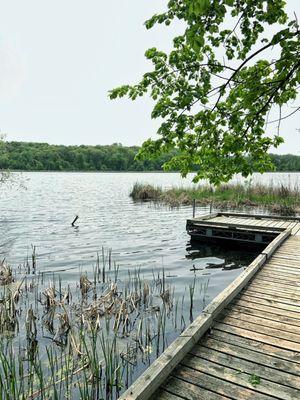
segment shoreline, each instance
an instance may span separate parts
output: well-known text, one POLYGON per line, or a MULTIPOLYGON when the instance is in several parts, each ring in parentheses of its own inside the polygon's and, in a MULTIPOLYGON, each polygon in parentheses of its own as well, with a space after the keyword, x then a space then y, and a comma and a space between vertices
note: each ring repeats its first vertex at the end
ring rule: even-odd
POLYGON ((172 207, 176 207, 192 205, 206 206, 210 205, 221 210, 240 208, 250 209, 263 208, 276 214, 283 215, 295 215, 300 213, 300 189, 296 188, 292 189, 282 185, 278 187, 270 186, 265 186, 261 184, 246 185, 245 183, 229 184, 224 184, 218 187, 214 187, 206 185, 199 185, 195 188, 175 188, 165 189, 147 184, 136 183, 129 196, 135 201, 160 203, 172 207))

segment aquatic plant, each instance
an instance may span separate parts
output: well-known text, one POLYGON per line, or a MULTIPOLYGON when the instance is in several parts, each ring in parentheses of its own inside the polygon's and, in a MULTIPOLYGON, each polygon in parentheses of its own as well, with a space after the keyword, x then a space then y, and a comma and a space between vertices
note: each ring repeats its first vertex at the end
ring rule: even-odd
POLYGON ((190 306, 185 306, 185 296, 176 296, 175 289, 168 282, 164 269, 153 270, 151 279, 142 278, 140 269, 122 270, 123 279, 119 278, 120 267, 113 262, 111 250, 103 250, 97 256, 96 264, 90 274, 80 271, 76 284, 64 283, 59 275, 41 273, 38 269, 36 251, 33 246, 33 253, 23 266, 13 269, 2 262, 2 285, 0 292, 0 398, 22 399, 116 399, 133 381, 170 343, 185 328, 187 315, 192 318, 191 311, 198 305, 197 313, 201 312, 204 302, 207 278, 199 276, 194 278, 190 288, 190 306))
POLYGON ((131 191, 130 196, 136 201, 152 201, 168 205, 172 207, 176 207, 184 205, 192 205, 194 201, 199 205, 212 205, 217 208, 223 209, 230 208, 244 208, 257 207, 264 208, 272 212, 284 215, 293 215, 300 211, 300 190, 298 186, 293 187, 282 185, 277 186, 272 183, 267 186, 260 184, 253 184, 249 181, 243 184, 224 184, 216 187, 209 185, 201 185, 187 188, 177 187, 168 189, 164 189, 147 184, 136 183, 131 191))

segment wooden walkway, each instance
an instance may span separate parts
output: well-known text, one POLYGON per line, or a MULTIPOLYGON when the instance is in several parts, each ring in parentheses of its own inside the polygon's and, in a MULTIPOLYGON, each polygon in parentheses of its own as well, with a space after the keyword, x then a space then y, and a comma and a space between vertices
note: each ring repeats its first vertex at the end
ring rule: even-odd
MULTIPOLYGON (((124 394, 120 399, 187 400, 251 399, 255 400, 274 399, 300 399, 300 224, 297 220, 291 221, 276 219, 272 221, 248 221, 247 224, 257 223, 264 227, 276 224, 275 228, 281 228, 276 237, 235 281, 214 299, 204 311, 167 349, 124 394)), ((240 225, 243 217, 237 216, 235 221, 230 222, 240 225)), ((222 223, 224 219, 219 219, 213 223, 222 223)))
POLYGON ((187 220, 187 233, 194 239, 203 240, 213 239, 214 241, 229 240, 241 243, 255 243, 265 245, 269 243, 281 232, 287 229, 292 229, 292 234, 297 234, 300 230, 299 218, 288 217, 284 218, 275 216, 271 217, 266 216, 225 213, 214 213, 187 220))

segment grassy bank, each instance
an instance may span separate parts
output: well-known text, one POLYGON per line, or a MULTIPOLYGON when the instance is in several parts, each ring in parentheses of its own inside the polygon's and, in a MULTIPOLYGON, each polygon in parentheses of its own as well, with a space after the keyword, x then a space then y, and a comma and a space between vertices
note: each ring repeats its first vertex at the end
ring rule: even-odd
POLYGON ((205 185, 199 186, 195 188, 184 188, 176 187, 169 189, 164 189, 146 184, 135 183, 130 195, 135 201, 151 201, 165 204, 174 207, 192 204, 195 198, 197 205, 205 205, 212 204, 214 207, 223 209, 230 208, 246 208, 258 207, 267 209, 269 211, 283 215, 293 215, 300 211, 300 190, 297 188, 292 188, 282 185, 278 187, 272 186, 265 186, 258 184, 253 185, 247 184, 226 184, 216 187, 205 185))

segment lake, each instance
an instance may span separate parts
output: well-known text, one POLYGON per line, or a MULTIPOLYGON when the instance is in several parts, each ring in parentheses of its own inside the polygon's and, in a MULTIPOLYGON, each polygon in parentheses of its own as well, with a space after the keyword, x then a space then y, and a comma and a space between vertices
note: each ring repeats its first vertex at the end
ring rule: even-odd
MULTIPOLYGON (((31 256, 32 246, 36 246, 38 271, 60 272, 65 279, 72 280, 74 275, 74 268, 89 269, 95 262, 98 253, 103 249, 112 249, 114 260, 121 266, 128 268, 141 267, 142 272, 147 275, 155 268, 164 268, 167 274, 174 276, 173 281, 181 287, 185 286, 193 275, 190 270, 195 263, 199 266, 215 261, 215 255, 219 258, 226 249, 219 250, 203 246, 196 250, 198 256, 197 260, 188 257, 194 250, 189 248, 189 239, 185 230, 186 219, 192 216, 191 206, 171 209, 167 207, 159 207, 149 203, 134 203, 128 195, 135 181, 167 187, 191 185, 191 176, 183 180, 178 173, 93 173, 25 172, 21 177, 26 186, 27 190, 12 188, 3 191, 0 201, 1 256, 14 265, 25 262, 27 256, 31 256), (70 225, 76 215, 80 215, 75 228, 70 225)), ((300 173, 273 173, 253 176, 253 182, 278 185, 283 184, 291 186, 298 185, 300 173)), ((211 297, 215 295, 237 276, 239 271, 227 271, 218 270, 211 272, 213 279, 210 283, 211 297)), ((206 208, 197 208, 198 213, 208 212, 206 208)), ((241 180, 238 176, 235 181, 241 180)))
MULTIPOLYGON (((76 289, 78 285, 80 273, 86 271, 88 277, 92 279, 98 257, 106 262, 112 249, 111 257, 118 269, 118 277, 113 282, 119 282, 123 288, 129 272, 133 275, 137 270, 140 277, 152 282, 154 311, 160 295, 156 293, 157 278, 164 276, 167 286, 174 289, 174 300, 177 306, 180 299, 182 317, 174 330, 174 316, 166 320, 166 343, 157 345, 160 353, 193 318, 200 314, 203 308, 219 293, 232 282, 258 254, 258 249, 248 250, 216 245, 200 244, 192 246, 185 229, 186 219, 192 216, 191 206, 170 209, 164 206, 156 206, 151 203, 135 203, 129 196, 130 191, 135 182, 148 183, 165 187, 191 185, 191 176, 184 180, 176 173, 74 173, 36 172, 21 174, 27 189, 7 188, 3 190, 0 202, 1 257, 14 267, 30 265, 34 245, 36 249, 36 267, 35 274, 43 276, 43 282, 38 282, 42 290, 54 279, 61 278, 63 286, 67 284, 76 289), (234 269, 207 268, 208 263, 234 263, 234 269), (190 299, 191 287, 194 292, 194 304, 192 317, 190 311, 190 299), (70 225, 76 215, 80 216, 74 227, 70 225)), ((253 182, 260 182, 265 184, 297 186, 300 174, 278 174, 254 175, 253 182)), ((31 294, 29 289, 28 299, 23 300, 25 309, 32 300, 42 325, 45 321, 43 315, 44 311, 38 296, 31 294)), ((146 363, 140 358, 132 375, 133 379, 139 375, 156 356, 153 352, 146 363)), ((53 335, 45 335, 43 326, 39 332, 39 342, 46 345, 51 342, 53 335)), ((204 207, 199 207, 196 213, 204 213, 210 211, 204 207)), ((26 338, 21 327, 20 336, 25 344, 26 338)), ((16 337, 14 347, 19 351, 18 337, 16 337)), ((122 347, 124 335, 119 338, 122 347)), ((234 180, 238 183, 242 179, 238 177, 234 180)), ((114 274, 115 268, 107 274, 114 274)), ((111 330, 107 330, 109 338, 111 330)), ((145 320, 150 318, 147 313, 145 320)), ((32 275, 32 268, 28 275, 32 275)))

